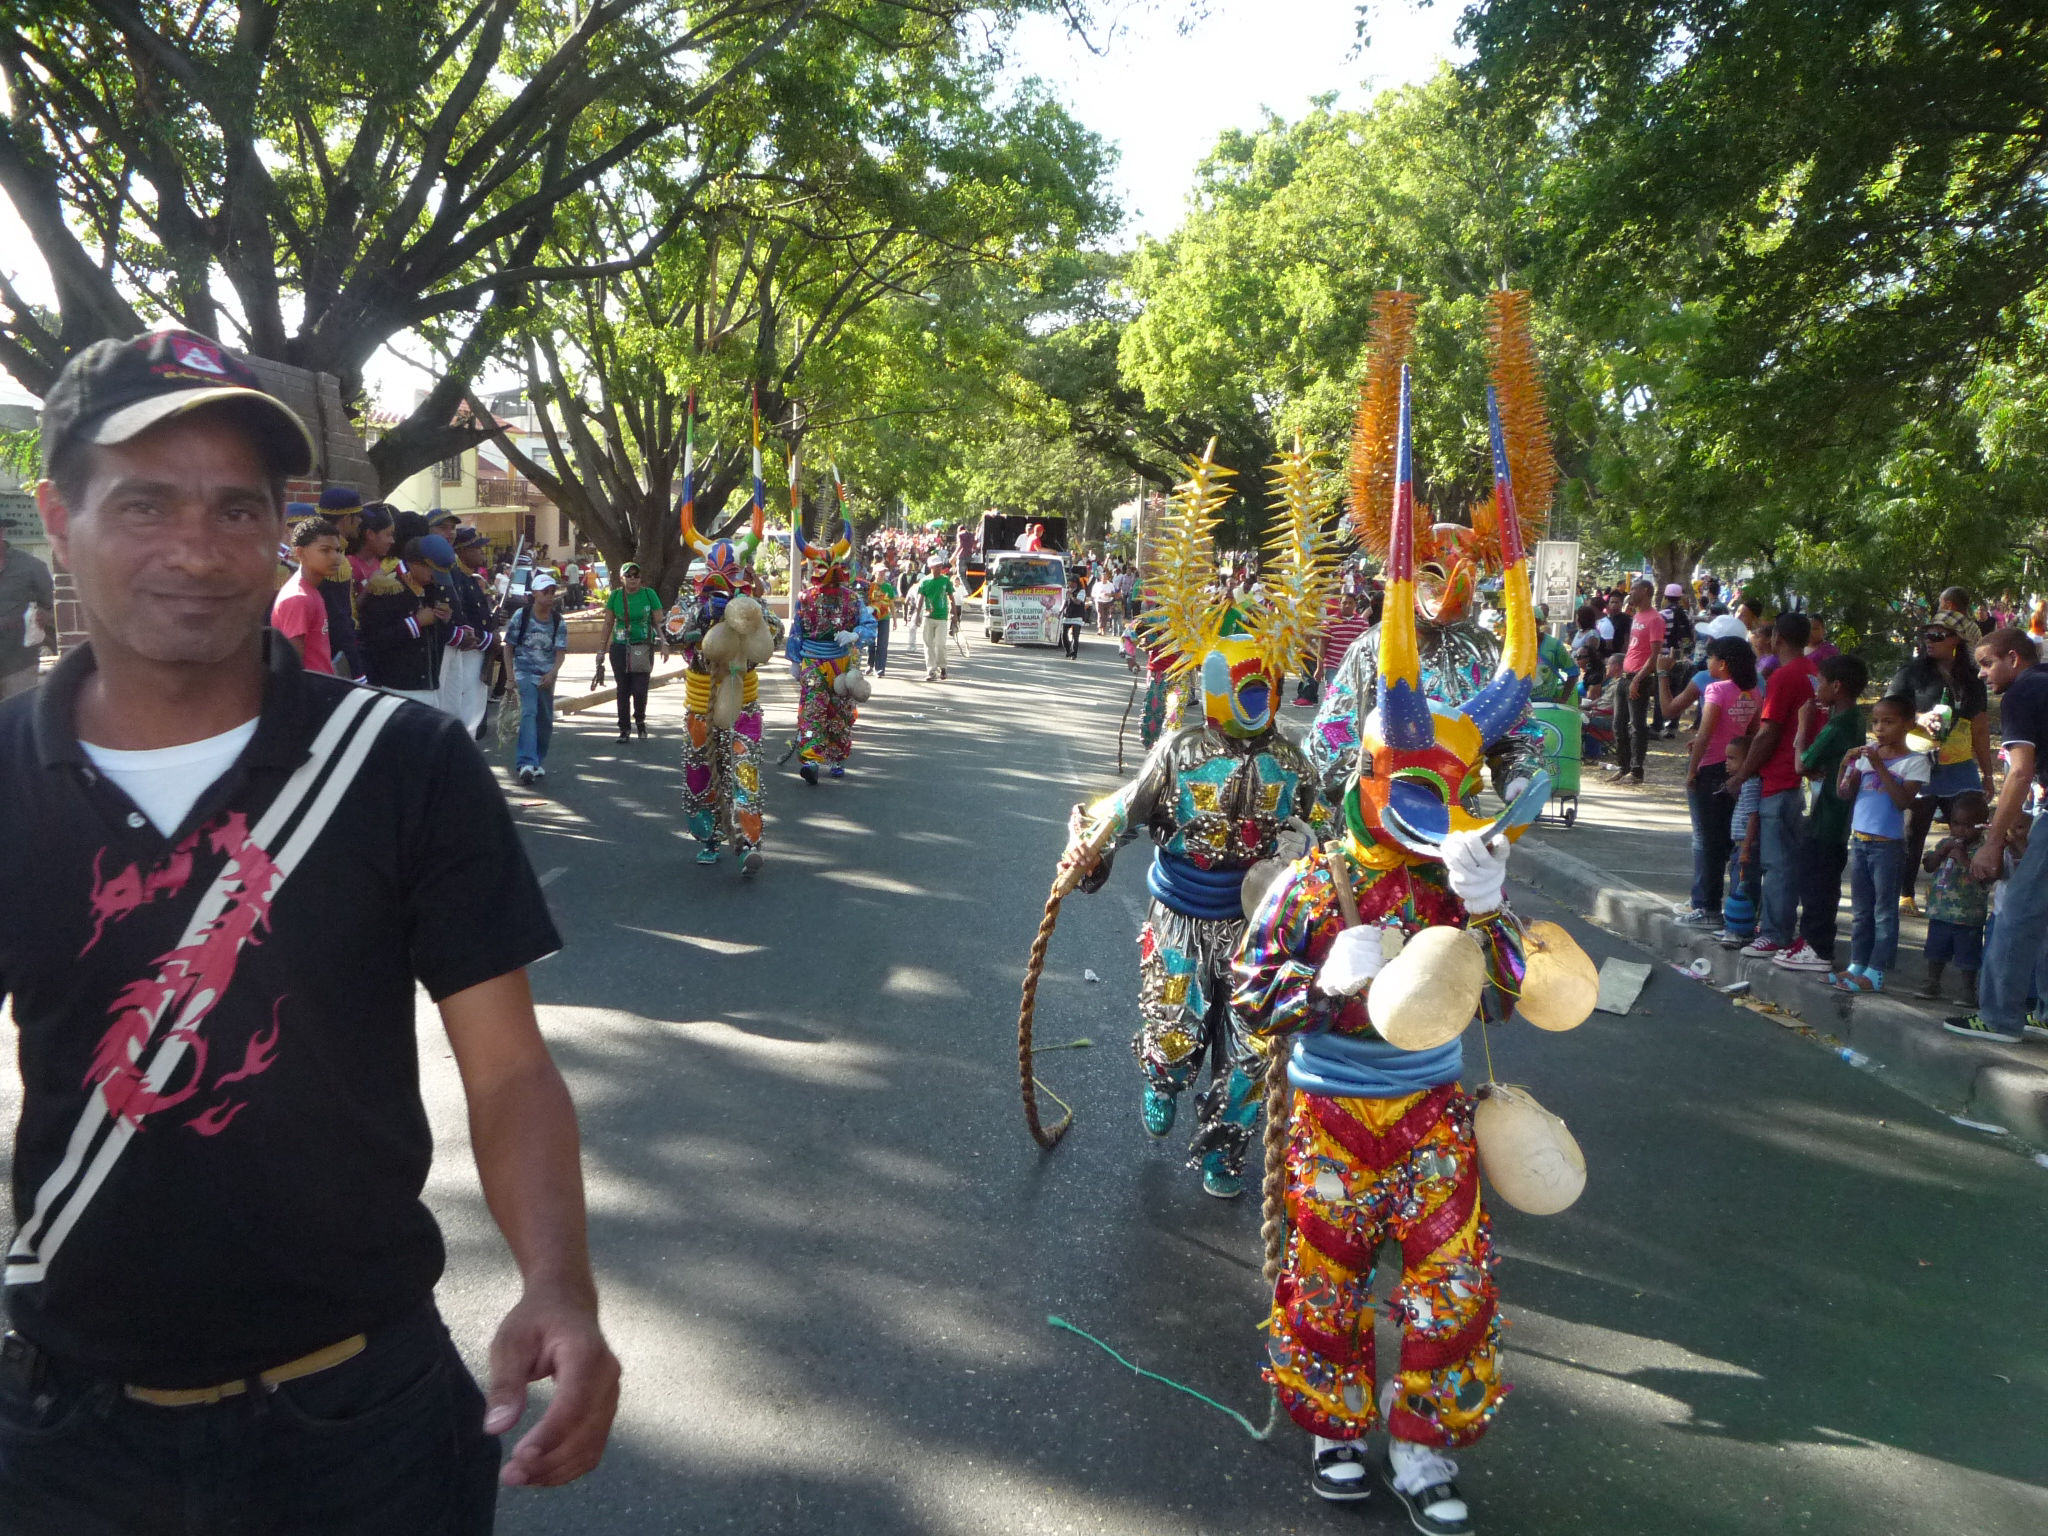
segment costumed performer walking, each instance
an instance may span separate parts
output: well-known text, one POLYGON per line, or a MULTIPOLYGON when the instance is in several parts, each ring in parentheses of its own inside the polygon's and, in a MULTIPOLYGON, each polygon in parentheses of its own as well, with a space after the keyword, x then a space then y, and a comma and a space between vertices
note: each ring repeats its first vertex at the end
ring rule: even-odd
POLYGON ((799 600, 794 624, 789 629, 786 652, 796 669, 800 690, 798 741, 799 773, 807 784, 817 784, 821 767, 834 779, 843 777, 858 713, 856 692, 864 697, 857 671, 858 645, 873 638, 873 621, 852 582, 853 525, 842 517, 840 538, 827 547, 808 542, 800 525, 792 531, 799 557, 817 567, 810 584, 799 600))
MULTIPOLYGON (((1369 1494, 1363 1438, 1384 1415, 1391 1440, 1386 1477, 1419 1530, 1445 1536, 1474 1529, 1447 1450, 1478 1441, 1503 1400, 1492 1232, 1477 1187, 1481 1160, 1498 1194, 1526 1210, 1561 1210, 1583 1186, 1583 1161, 1553 1138, 1540 1168, 1495 1161, 1478 1118, 1541 1109, 1510 1088, 1476 1106, 1461 1088, 1462 1032, 1473 1016, 1500 1023, 1517 1007, 1546 1028, 1569 1028, 1584 1018, 1598 984, 1582 952, 1549 924, 1525 931, 1502 902, 1509 837, 1541 809, 1549 784, 1541 775, 1490 825, 1476 809, 1483 755, 1521 722, 1534 680, 1538 644, 1499 413, 1491 412, 1508 635, 1500 670, 1488 687, 1453 708, 1428 699, 1418 652, 1408 374, 1402 366, 1395 384, 1369 370, 1362 430, 1394 397, 1397 447, 1377 707, 1357 726, 1362 749, 1341 805, 1342 836, 1294 864, 1263 896, 1235 961, 1233 1004, 1259 1039, 1291 1039, 1286 1122, 1268 1130, 1268 1275, 1277 1274, 1268 1329, 1268 1378, 1291 1417, 1312 1435, 1313 1491, 1337 1501, 1369 1494), (1402 1277, 1388 1309, 1403 1335, 1398 1366, 1381 1387, 1376 1381, 1371 1284, 1377 1252, 1389 1238, 1401 1243, 1402 1277), (1528 969, 1532 958, 1570 952, 1574 993, 1560 1004, 1554 983, 1528 969), (1408 937, 1399 958, 1387 958, 1390 930, 1408 937)), ((1526 295, 1495 295, 1496 348, 1518 364, 1529 360, 1513 343, 1526 295)), ((1543 429, 1533 391, 1513 396, 1520 451, 1543 429)), ((1380 491, 1370 473, 1354 481, 1354 499, 1380 491)), ((1497 366, 1495 377, 1513 383, 1534 371, 1497 366)))
POLYGON ((1175 1123, 1180 1095, 1197 1081, 1206 1057, 1212 1083, 1198 1098, 1199 1128, 1189 1150, 1207 1193, 1224 1199, 1243 1193, 1242 1166, 1261 1100, 1265 1066, 1229 1001, 1229 965, 1245 923, 1244 886, 1252 867, 1275 857, 1288 821, 1310 816, 1317 791, 1307 761, 1274 724, 1283 679, 1308 652, 1335 571, 1323 518, 1329 504, 1311 460, 1297 447, 1277 465, 1276 484, 1285 517, 1270 546, 1279 569, 1262 606, 1248 613, 1205 584, 1215 567, 1214 532, 1230 472, 1213 465, 1213 442, 1202 460, 1193 461, 1170 503, 1151 584, 1158 626, 1178 669, 1198 675, 1203 716, 1154 745, 1132 783, 1100 803, 1075 807, 1066 861, 1095 859, 1089 848, 1105 849, 1079 888, 1093 893, 1108 880, 1115 847, 1148 832, 1156 848, 1146 881, 1153 900, 1139 937, 1141 1026, 1132 1043, 1144 1080, 1140 1110, 1147 1133, 1164 1138, 1175 1123))

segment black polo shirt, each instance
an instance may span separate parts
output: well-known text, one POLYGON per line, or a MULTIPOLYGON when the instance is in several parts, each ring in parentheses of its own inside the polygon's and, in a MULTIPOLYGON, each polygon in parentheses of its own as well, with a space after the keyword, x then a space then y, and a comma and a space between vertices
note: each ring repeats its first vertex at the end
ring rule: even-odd
POLYGON ((0 883, 0 994, 12 997, 25 1098, 12 1162, 15 1226, 5 1264, 5 1296, 13 1325, 45 1349, 127 1381, 166 1387, 210 1384, 282 1363, 398 1314, 430 1295, 445 1258, 437 1226, 420 1199, 432 1153, 415 1052, 415 979, 436 1001, 548 955, 560 942, 489 767, 460 725, 438 711, 302 669, 293 648, 271 638, 261 716, 250 744, 167 839, 92 765, 75 737, 74 699, 94 664, 88 647, 70 654, 36 692, 0 704, 0 844, 16 877, 0 883))

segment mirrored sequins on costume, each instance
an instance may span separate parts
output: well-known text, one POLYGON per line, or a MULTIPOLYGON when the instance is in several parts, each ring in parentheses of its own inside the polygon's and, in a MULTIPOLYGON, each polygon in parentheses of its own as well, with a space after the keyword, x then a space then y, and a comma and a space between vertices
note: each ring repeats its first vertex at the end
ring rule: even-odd
MULTIPOLYGON (((1132 1047, 1148 1084, 1174 1096, 1194 1085, 1206 1060, 1215 1081, 1198 1103, 1201 1125, 1190 1149, 1190 1161, 1221 1149, 1233 1174, 1240 1168, 1256 1117, 1264 1064, 1229 1004, 1229 966, 1244 926, 1241 898, 1243 878, 1252 865, 1274 855, 1285 822, 1308 814, 1315 799, 1306 759, 1277 732, 1244 741, 1198 725, 1155 746, 1131 785, 1089 813, 1092 821, 1111 820, 1118 845, 1148 832, 1156 848, 1146 881, 1152 897, 1140 937, 1140 1026, 1132 1047)), ((1083 889, 1099 889, 1112 867, 1107 856, 1083 889)))
POLYGON ((1289 1240, 1269 1319, 1266 1374, 1291 1417, 1311 1432, 1338 1439, 1356 1438, 1378 1418, 1372 1287, 1377 1251, 1390 1238, 1402 1248, 1402 1277, 1386 1309, 1402 1335, 1389 1431, 1403 1440, 1451 1448, 1478 1440, 1503 1400, 1492 1237, 1479 1195, 1471 1100, 1452 1084, 1394 1099, 1341 1099, 1294 1093, 1287 1137, 1289 1240))
MULTIPOLYGON (((763 717, 758 698, 758 672, 750 668, 742 680, 741 707, 730 727, 717 726, 712 706, 715 681, 700 650, 692 644, 685 652, 688 669, 683 679, 686 714, 682 758, 686 812, 690 832, 706 848, 715 849, 727 842, 741 856, 762 845, 765 799, 760 769, 763 717)), ((726 601, 723 592, 708 592, 696 599, 689 616, 681 621, 681 631, 701 636, 718 621, 726 601)), ((764 609, 770 628, 779 633, 781 621, 764 609)))
POLYGON ((814 586, 799 600, 797 624, 791 633, 791 645, 800 648, 797 656, 800 694, 798 721, 798 755, 803 762, 827 766, 844 763, 849 757, 858 710, 854 701, 834 691, 833 682, 851 668, 857 655, 857 646, 841 646, 833 637, 840 631, 858 632, 861 622, 861 605, 851 586, 842 580, 829 586, 814 586))

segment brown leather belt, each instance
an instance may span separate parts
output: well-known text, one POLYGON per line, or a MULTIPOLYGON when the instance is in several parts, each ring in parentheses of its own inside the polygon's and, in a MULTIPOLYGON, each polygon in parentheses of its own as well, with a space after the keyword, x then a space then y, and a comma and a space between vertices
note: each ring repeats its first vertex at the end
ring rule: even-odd
POLYGON ((209 1405, 246 1393, 252 1379, 267 1387, 313 1375, 352 1359, 367 1347, 367 1335, 360 1333, 264 1371, 254 1378, 237 1379, 212 1386, 186 1389, 156 1389, 125 1383, 122 1390, 127 1398, 154 1406, 169 1408, 209 1405))

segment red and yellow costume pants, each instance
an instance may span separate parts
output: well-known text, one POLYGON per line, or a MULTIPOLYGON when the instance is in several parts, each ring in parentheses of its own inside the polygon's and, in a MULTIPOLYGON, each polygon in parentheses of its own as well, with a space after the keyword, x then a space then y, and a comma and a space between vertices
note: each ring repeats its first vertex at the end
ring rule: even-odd
POLYGON ((1507 1390, 1500 1378, 1492 1240, 1480 1200, 1471 1101, 1454 1083, 1397 1098, 1339 1098, 1294 1091, 1285 1153, 1289 1234, 1269 1324, 1267 1376, 1291 1417, 1306 1430, 1333 1439, 1357 1439, 1371 1429, 1378 1416, 1371 1288, 1377 1251, 1387 1238, 1400 1242, 1403 1275, 1388 1308, 1403 1337, 1388 1431, 1398 1439, 1448 1448, 1471 1444, 1483 1434, 1507 1390))

